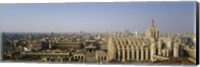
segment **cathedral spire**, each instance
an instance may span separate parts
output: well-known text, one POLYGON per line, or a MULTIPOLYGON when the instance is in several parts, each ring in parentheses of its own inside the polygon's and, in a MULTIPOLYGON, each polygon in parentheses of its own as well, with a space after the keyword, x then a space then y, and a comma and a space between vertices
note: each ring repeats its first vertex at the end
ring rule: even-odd
POLYGON ((154 17, 152 18, 151 27, 154 27, 154 17))

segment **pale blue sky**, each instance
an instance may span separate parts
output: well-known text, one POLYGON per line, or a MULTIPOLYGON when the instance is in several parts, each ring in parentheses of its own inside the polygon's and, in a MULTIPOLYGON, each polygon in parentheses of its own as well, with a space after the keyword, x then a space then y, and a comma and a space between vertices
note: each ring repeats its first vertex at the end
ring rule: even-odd
POLYGON ((174 33, 193 32, 194 30, 196 6, 195 2, 134 2, 130 2, 128 3, 77 3, 43 4, 1 4, 0 7, 1 25, 2 31, 9 32, 78 32, 82 30, 82 31, 91 32, 103 32, 107 31, 111 32, 116 31, 123 31, 126 29, 132 32, 136 31, 136 30, 140 32, 145 32, 150 26, 151 21, 153 16, 155 19, 155 26, 163 33, 167 32, 170 33, 174 33))

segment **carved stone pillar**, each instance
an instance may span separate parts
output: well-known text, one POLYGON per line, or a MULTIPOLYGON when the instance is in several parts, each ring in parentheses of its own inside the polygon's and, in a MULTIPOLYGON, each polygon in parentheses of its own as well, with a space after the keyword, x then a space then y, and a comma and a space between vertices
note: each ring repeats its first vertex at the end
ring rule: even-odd
POLYGON ((127 60, 130 60, 130 49, 129 48, 131 47, 127 46, 127 60))
POLYGON ((143 61, 144 57, 144 53, 143 55, 144 51, 143 53, 143 48, 140 49, 141 51, 140 55, 141 53, 141 61, 143 61))
POLYGON ((174 57, 178 57, 178 51, 179 47, 178 49, 178 43, 175 43, 173 49, 173 55, 174 57))
POLYGON ((133 61, 135 57, 134 54, 135 56, 134 52, 135 54, 134 50, 135 50, 133 46, 132 47, 132 59, 133 61))
POLYGON ((125 62, 125 49, 123 47, 122 52, 122 62, 125 62))
POLYGON ((136 48, 136 61, 139 61, 139 48, 136 48))
POLYGON ((155 51, 155 44, 153 43, 151 44, 150 53, 150 60, 153 61, 154 61, 154 58, 153 58, 155 51))
POLYGON ((148 60, 149 60, 148 57, 149 52, 148 54, 148 48, 145 48, 145 56, 146 54, 145 59, 148 60))
POLYGON ((118 50, 118 61, 122 60, 120 58, 121 54, 121 50, 118 50))

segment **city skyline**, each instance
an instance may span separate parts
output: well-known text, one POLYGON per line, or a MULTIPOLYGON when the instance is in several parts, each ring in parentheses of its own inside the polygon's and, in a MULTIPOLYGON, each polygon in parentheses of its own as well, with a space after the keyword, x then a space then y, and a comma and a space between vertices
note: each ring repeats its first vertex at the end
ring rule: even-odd
POLYGON ((17 62, 45 62, 49 63, 53 62, 60 63, 81 63, 104 64, 133 64, 137 63, 142 64, 162 64, 166 65, 167 64, 193 65, 198 63, 196 55, 196 34, 195 30, 196 18, 196 2, 130 2, 128 3, 77 3, 43 4, 2 4, 0 9, 1 21, 0 31, 2 32, 2 61, 17 62))
POLYGON ((161 33, 193 33, 195 30, 195 17, 196 9, 195 2, 160 2, 139 2, 137 3, 132 2, 128 3, 77 3, 55 4, 1 4, 1 28, 3 32, 78 32, 82 31, 89 32, 107 32, 105 31, 113 32, 118 31, 123 32, 124 30, 128 30, 132 32, 136 31, 141 32, 145 32, 151 23, 152 17, 153 19, 154 17, 156 29, 157 27, 161 33))

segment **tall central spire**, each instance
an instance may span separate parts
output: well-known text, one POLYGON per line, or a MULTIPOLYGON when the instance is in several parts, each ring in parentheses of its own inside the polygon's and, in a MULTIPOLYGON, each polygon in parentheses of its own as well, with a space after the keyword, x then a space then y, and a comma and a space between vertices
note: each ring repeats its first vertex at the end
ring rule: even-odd
POLYGON ((154 17, 152 18, 151 27, 154 27, 154 17))

